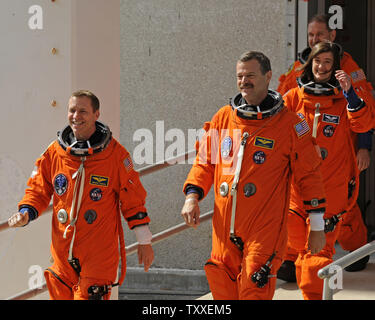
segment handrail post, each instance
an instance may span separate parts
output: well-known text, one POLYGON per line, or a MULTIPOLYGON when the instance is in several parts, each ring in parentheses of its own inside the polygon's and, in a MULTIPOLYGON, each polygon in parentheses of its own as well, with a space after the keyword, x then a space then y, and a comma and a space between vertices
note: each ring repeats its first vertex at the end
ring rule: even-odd
POLYGON ((323 290, 323 295, 322 299, 325 300, 333 300, 333 289, 331 289, 329 284, 330 280, 330 277, 326 277, 325 279, 324 277, 323 290))

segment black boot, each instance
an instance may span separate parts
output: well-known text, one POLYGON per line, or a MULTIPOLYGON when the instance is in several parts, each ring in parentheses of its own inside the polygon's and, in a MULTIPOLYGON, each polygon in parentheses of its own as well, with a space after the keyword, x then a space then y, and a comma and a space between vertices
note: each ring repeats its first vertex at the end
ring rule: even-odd
POLYGON ((288 282, 296 282, 296 277, 295 266, 294 262, 289 260, 285 260, 280 267, 277 273, 277 278, 288 282))
POLYGON ((367 263, 369 260, 370 256, 368 255, 359 260, 344 268, 345 271, 351 272, 355 272, 360 271, 366 268, 367 263))

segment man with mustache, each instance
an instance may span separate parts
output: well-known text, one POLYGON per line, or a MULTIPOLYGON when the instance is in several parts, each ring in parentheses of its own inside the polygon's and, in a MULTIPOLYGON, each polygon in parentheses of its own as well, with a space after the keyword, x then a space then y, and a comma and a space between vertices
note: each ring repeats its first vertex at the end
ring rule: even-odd
POLYGON ((301 191, 301 195, 306 201, 305 210, 312 220, 313 228, 309 240, 309 247, 312 252, 319 252, 325 244, 322 216, 325 210, 325 196, 320 171, 320 159, 317 154, 306 121, 285 108, 280 94, 268 88, 272 75, 270 61, 262 52, 251 51, 243 54, 237 62, 236 69, 237 83, 239 93, 231 99, 229 104, 220 109, 204 127, 206 132, 199 145, 199 152, 184 184, 185 202, 181 214, 188 226, 198 227, 200 213, 199 202, 206 196, 213 184, 215 195, 211 256, 205 265, 206 276, 214 299, 241 299, 264 300, 273 298, 276 282, 276 273, 282 261, 286 246, 286 221, 289 204, 290 186, 292 173, 301 191), (319 205, 315 205, 314 199, 319 201, 319 205))

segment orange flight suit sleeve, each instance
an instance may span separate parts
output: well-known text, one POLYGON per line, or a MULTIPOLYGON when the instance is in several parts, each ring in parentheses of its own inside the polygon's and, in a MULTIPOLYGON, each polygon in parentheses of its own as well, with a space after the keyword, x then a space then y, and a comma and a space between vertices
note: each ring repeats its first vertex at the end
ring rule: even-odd
POLYGON ((288 71, 280 76, 279 79, 279 85, 276 91, 278 91, 282 96, 286 93, 291 89, 297 87, 297 79, 301 74, 302 72, 298 69, 301 65, 300 61, 295 61, 290 67, 288 71))
POLYGON ((318 212, 325 212, 326 204, 326 196, 324 188, 323 178, 320 170, 321 164, 321 159, 316 151, 314 139, 312 138, 310 129, 301 137, 296 128, 302 124, 308 127, 306 120, 302 118, 300 118, 296 115, 298 121, 295 126, 295 131, 293 135, 294 139, 293 138, 294 149, 292 154, 291 165, 293 176, 293 181, 303 202, 303 207, 307 214, 318 212), (318 200, 318 204, 311 201, 314 199, 318 200))
POLYGON ((367 132, 373 128, 375 127, 375 109, 369 103, 364 100, 363 105, 363 107, 361 107, 355 110, 348 110, 348 117, 350 124, 350 126, 351 130, 358 133, 367 132))
POLYGON ((189 184, 197 186, 203 189, 203 199, 208 193, 213 183, 214 179, 214 175, 215 167, 214 162, 216 158, 215 151, 217 149, 216 142, 218 138, 217 131, 214 127, 215 120, 214 122, 215 115, 211 122, 206 122, 203 128, 205 132, 200 142, 199 141, 198 153, 195 160, 191 170, 184 184, 183 189, 184 193, 186 188, 189 184))
POLYGON ((341 61, 342 70, 343 70, 351 77, 351 81, 354 89, 358 96, 366 101, 366 104, 370 106, 375 108, 375 91, 371 83, 367 81, 365 73, 363 71, 353 59, 349 53, 345 52, 341 61))
POLYGON ((146 224, 150 222, 145 205, 147 193, 142 184, 139 177, 139 173, 134 170, 131 157, 126 149, 121 158, 120 173, 120 208, 123 215, 127 222, 130 229, 132 229, 136 226, 146 224))
POLYGON ((45 210, 48 206, 51 200, 51 197, 54 191, 53 186, 51 182, 52 181, 51 172, 51 167, 50 148, 49 148, 36 160, 34 169, 31 176, 27 182, 27 187, 23 198, 18 205, 20 209, 23 206, 30 206, 34 208, 37 212, 37 216, 40 216, 45 210))

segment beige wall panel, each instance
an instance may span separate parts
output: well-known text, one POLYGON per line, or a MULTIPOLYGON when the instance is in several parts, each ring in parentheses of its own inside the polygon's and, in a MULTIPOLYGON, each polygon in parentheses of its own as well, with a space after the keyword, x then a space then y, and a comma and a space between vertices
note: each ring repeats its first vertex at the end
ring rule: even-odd
MULTIPOLYGON (((121 0, 121 141, 132 153, 142 141, 135 141, 134 134, 149 131, 152 138, 148 140, 152 149, 152 162, 161 160, 164 151, 179 138, 175 137, 173 141, 165 141, 164 135, 180 133, 185 139, 184 151, 188 151, 188 129, 200 129, 204 122, 210 120, 214 113, 236 93, 235 63, 239 56, 247 50, 263 51, 271 60, 273 71, 272 89, 277 87, 279 75, 286 70, 286 15, 291 15, 290 6, 287 11, 287 1, 263 0, 196 1, 176 0, 140 1, 121 0)), ((182 222, 180 213, 184 200, 181 187, 192 164, 179 164, 174 167, 143 178, 142 180, 148 192, 147 205, 152 220, 151 229, 154 234, 182 222)), ((192 229, 154 246, 156 256, 154 267, 201 269, 209 255, 211 247, 211 222, 206 222, 197 229, 192 229)), ((213 208, 212 192, 201 204, 201 212, 203 213, 213 208)), ((129 265, 138 266, 135 255, 128 260, 129 265)), ((127 233, 127 245, 135 239, 131 233, 127 233)), ((147 165, 134 159, 138 168, 147 165)))
MULTIPOLYGON (((119 116, 119 9, 120 5, 119 0, 78 0, 53 1, 47 0, 19 1, 3 0, 0 3, 0 35, 2 42, 0 49, 0 89, 2 101, 0 124, 0 134, 3 140, 0 155, 0 221, 4 221, 17 210, 17 204, 23 194, 27 180, 33 169, 35 160, 56 137, 56 132, 66 125, 67 103, 70 93, 79 88, 85 88, 95 91, 101 100, 103 109, 102 118, 111 128, 115 136, 119 136, 120 127, 119 116), (29 7, 37 5, 42 9, 43 29, 30 29, 29 21, 33 14, 29 14, 29 7), (51 106, 52 100, 56 100, 56 107, 51 106), (52 55, 52 48, 56 48, 56 52, 52 55)), ((26 227, 0 232, 0 299, 7 298, 29 288, 29 282, 37 277, 41 270, 49 266, 51 230, 50 226, 51 214, 47 213, 26 227)), ((37 298, 47 298, 45 294, 37 298)))

